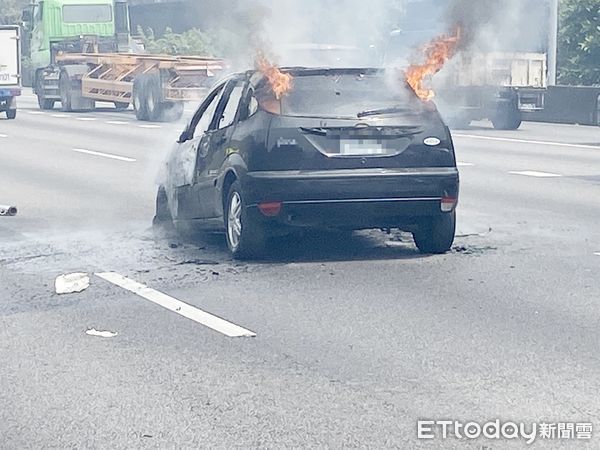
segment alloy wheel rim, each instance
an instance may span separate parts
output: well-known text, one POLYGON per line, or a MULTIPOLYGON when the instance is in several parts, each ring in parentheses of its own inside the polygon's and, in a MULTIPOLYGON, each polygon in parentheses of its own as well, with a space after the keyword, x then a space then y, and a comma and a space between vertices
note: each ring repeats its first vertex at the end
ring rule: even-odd
POLYGON ((230 201, 228 214, 227 229, 230 244, 233 249, 237 249, 242 235, 242 223, 241 219, 242 207, 242 202, 239 193, 234 192, 230 201))

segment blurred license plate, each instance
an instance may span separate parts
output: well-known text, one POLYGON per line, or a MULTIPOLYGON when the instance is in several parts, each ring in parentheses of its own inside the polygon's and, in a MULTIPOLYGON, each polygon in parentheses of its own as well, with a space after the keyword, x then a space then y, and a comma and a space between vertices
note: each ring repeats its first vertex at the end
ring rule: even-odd
POLYGON ((380 155, 386 154, 386 149, 378 140, 342 140, 340 143, 340 154, 348 156, 357 156, 380 155))

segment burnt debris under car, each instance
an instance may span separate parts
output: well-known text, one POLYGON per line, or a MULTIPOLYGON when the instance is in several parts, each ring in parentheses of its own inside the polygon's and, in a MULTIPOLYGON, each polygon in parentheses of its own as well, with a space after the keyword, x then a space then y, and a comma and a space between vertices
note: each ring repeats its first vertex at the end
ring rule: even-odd
POLYGON ((304 228, 343 229, 396 228, 413 233, 418 248, 425 253, 444 253, 450 249, 454 240, 459 178, 451 135, 433 103, 419 99, 405 81, 399 81, 396 74, 377 69, 323 69, 289 68, 266 74, 257 70, 232 75, 214 87, 193 117, 169 156, 158 193, 155 224, 175 223, 176 228, 189 227, 225 230, 228 246, 235 257, 252 257, 261 254, 270 236, 304 228))

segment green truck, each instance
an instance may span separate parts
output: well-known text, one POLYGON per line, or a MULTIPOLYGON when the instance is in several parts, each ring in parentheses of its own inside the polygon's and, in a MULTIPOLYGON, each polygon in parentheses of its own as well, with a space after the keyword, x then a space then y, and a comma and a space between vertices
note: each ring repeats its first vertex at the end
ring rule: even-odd
POLYGON ((40 109, 51 111, 59 101, 63 112, 93 110, 97 101, 112 102, 116 108, 125 109, 132 105, 139 120, 153 121, 178 119, 182 114, 184 101, 201 101, 213 80, 224 67, 223 61, 215 58, 191 57, 180 57, 134 53, 131 48, 129 13, 126 0, 36 0, 23 14, 26 48, 31 60, 32 71, 30 75, 40 109))

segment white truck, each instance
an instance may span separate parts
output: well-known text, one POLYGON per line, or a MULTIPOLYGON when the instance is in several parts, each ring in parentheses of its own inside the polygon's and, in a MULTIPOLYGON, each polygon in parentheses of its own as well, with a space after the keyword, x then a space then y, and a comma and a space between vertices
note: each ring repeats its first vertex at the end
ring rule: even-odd
POLYGON ((520 126, 525 114, 544 109, 547 86, 547 55, 542 53, 506 52, 498 52, 482 53, 466 52, 460 53, 432 81, 437 94, 436 101, 442 113, 450 124, 458 128, 464 128, 475 120, 490 119, 496 129, 515 130, 520 126))
POLYGON ((17 114, 17 106, 16 97, 21 96, 21 65, 20 42, 20 30, 19 26, 5 25, 0 25, 0 113, 5 112, 8 119, 15 119, 17 114))

